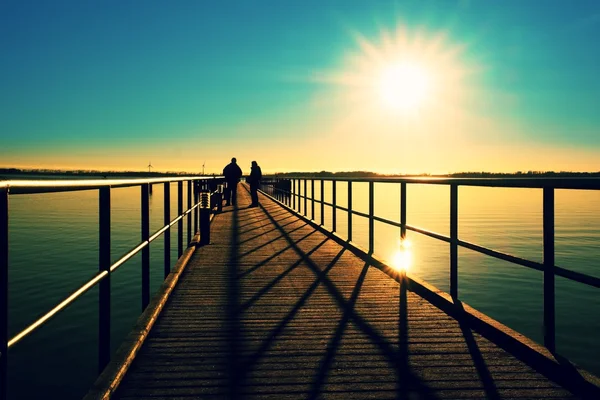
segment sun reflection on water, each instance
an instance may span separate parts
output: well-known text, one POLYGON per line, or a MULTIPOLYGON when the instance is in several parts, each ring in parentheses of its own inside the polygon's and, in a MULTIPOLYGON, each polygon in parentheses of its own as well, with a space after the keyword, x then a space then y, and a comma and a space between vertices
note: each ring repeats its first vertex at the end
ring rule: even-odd
POLYGON ((408 271, 412 264, 412 244, 409 240, 405 239, 400 239, 398 242, 398 249, 394 253, 392 257, 392 266, 399 271, 403 271, 404 272, 408 271))

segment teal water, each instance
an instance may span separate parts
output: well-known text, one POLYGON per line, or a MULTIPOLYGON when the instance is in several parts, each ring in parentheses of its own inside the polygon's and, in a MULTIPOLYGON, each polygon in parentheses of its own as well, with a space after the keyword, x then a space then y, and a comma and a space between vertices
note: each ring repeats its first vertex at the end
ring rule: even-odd
MULTIPOLYGON (((9 269, 10 333, 14 335, 93 276, 97 270, 98 250, 98 191, 10 196, 9 269)), ((97 290, 93 289, 73 305, 38 331, 15 346, 9 353, 10 393, 12 399, 45 398, 77 399, 83 395, 95 379, 97 360, 97 290)), ((542 190, 525 189, 474 188, 459 188, 459 238, 534 261, 542 261, 542 190)), ((542 343, 542 273, 462 249, 459 253, 459 297, 465 302, 514 329, 542 343)), ((556 195, 556 265, 600 277, 600 192, 557 190, 556 195)), ((600 298, 598 289, 556 278, 557 347, 559 353, 600 376, 600 347, 596 340, 600 327, 600 298)), ((141 310, 141 266, 139 254, 117 270, 112 277, 112 348, 116 349, 131 328, 141 310)), ((449 187, 434 185, 408 185, 408 224, 445 234, 449 233, 449 187)), ((112 261, 116 260, 140 242, 140 188, 112 189, 112 261)), ((412 242, 410 272, 444 290, 449 288, 449 245, 408 231, 408 240, 412 242)), ((399 185, 378 182, 375 186, 375 214, 395 221, 399 220, 399 185)), ((375 254, 381 258, 392 260, 398 248, 399 228, 375 223, 375 254)), ((162 281, 163 241, 161 237, 151 244, 151 285, 154 293, 162 281)), ((151 198, 151 233, 159 229, 163 220, 163 185, 156 185, 151 198)), ((354 183, 353 206, 359 211, 368 212, 368 185, 354 183)), ((368 241, 368 225, 366 219, 355 216, 353 234, 355 242, 366 248, 368 241)), ((343 236, 347 234, 346 214, 338 210, 338 231, 343 236)), ((177 256, 177 225, 171 233, 172 266, 177 256)), ((337 197, 339 205, 346 205, 346 185, 338 183, 337 197)), ((171 187, 171 213, 173 217, 176 209, 176 184, 171 187)), ((331 201, 331 183, 325 183, 325 201, 331 201)), ((325 225, 331 226, 331 208, 325 207, 325 225)), ((320 206, 315 206, 315 219, 320 222, 320 206)), ((319 198, 320 188, 317 181, 315 192, 319 198)))

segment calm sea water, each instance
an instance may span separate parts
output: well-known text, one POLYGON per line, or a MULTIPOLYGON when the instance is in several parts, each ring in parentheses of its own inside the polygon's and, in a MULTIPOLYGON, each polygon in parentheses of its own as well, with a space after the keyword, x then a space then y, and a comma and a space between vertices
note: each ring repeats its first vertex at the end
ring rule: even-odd
MULTIPOLYGON (((93 276, 97 270, 98 250, 98 191, 10 196, 10 268, 9 275, 10 333, 14 335, 93 276)), ((42 398, 51 393, 53 398, 80 399, 96 378, 97 353, 97 289, 92 290, 37 332, 16 345, 9 353, 11 398, 42 398)), ((460 187, 459 192, 459 238, 534 261, 542 261, 542 190, 460 187)), ((463 301, 538 342, 542 343, 543 289, 542 273, 462 249, 459 253, 459 296, 463 301)), ((600 277, 600 192, 557 190, 556 195, 556 263, 562 267, 600 277)), ((557 348, 560 353, 594 373, 600 374, 600 347, 596 339, 600 328, 600 298, 598 290, 560 278, 556 278, 557 348)), ((115 271, 112 280, 112 346, 115 350, 131 328, 141 310, 141 264, 139 255, 115 271)), ((448 235, 449 231, 449 187, 434 185, 408 185, 408 224, 448 235)), ((113 262, 140 242, 140 188, 120 188, 112 190, 112 258, 113 262)), ((410 272, 444 290, 449 291, 449 245, 409 231, 408 238, 412 244, 410 272)), ((399 185, 379 182, 375 187, 375 214, 399 222, 399 185)), ((398 249, 399 228, 375 223, 375 254, 390 261, 398 249)), ((163 241, 161 237, 151 244, 151 285, 154 293, 162 281, 163 241)), ((151 198, 151 233, 159 229, 163 220, 163 185, 156 185, 151 198)), ((368 212, 368 187, 366 183, 353 183, 353 204, 358 211, 368 212)), ((353 216, 353 238, 360 246, 367 247, 368 224, 365 218, 353 216)), ((338 232, 343 235, 347 234, 346 214, 338 210, 338 232)), ((172 266, 177 258, 177 228, 171 234, 172 266)), ((346 206, 346 184, 338 183, 338 204, 346 206)), ((325 183, 325 200, 331 202, 331 183, 325 183)), ((325 207, 325 224, 331 226, 331 208, 325 207)), ((176 210, 176 185, 172 184, 172 211, 176 210)), ((320 206, 315 206, 315 219, 320 222, 320 206)), ((320 188, 317 181, 315 192, 319 198, 320 188)), ((311 215, 310 203, 306 214, 311 215)))

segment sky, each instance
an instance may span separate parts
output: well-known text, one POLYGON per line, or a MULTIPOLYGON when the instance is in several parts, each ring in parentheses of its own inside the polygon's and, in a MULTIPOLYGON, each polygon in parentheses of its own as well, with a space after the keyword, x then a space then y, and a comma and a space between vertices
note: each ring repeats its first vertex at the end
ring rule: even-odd
POLYGON ((3 0, 0 4, 0 167, 142 171, 151 163, 155 171, 181 171, 219 173, 233 156, 247 174, 254 159, 266 173, 297 171, 372 171, 384 173, 446 173, 466 171, 514 172, 519 171, 600 171, 600 2, 595 0, 495 1, 430 1, 311 1, 172 1, 3 0))

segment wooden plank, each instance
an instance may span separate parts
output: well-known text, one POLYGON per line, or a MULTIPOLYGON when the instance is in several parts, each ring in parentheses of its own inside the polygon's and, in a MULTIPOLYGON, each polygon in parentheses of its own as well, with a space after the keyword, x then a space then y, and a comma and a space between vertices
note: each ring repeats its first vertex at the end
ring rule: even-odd
POLYGON ((238 190, 239 210, 229 206, 215 218, 211 233, 212 243, 197 250, 117 391, 115 398, 126 399, 159 398, 308 399, 487 398, 575 398, 572 394, 501 348, 459 322, 414 293, 401 293, 399 284, 316 229, 261 195, 261 207, 249 209, 249 193, 238 190))

